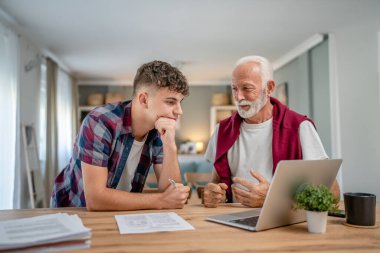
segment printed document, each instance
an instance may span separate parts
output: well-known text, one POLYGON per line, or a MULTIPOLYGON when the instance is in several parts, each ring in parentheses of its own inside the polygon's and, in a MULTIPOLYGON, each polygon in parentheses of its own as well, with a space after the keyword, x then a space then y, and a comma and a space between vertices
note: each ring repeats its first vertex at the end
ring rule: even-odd
POLYGON ((116 215, 115 218, 117 222, 120 234, 132 234, 145 233, 158 232, 169 231, 190 230, 194 230, 194 228, 180 216, 173 212, 164 212, 162 213, 152 213, 136 214, 120 215, 116 215))

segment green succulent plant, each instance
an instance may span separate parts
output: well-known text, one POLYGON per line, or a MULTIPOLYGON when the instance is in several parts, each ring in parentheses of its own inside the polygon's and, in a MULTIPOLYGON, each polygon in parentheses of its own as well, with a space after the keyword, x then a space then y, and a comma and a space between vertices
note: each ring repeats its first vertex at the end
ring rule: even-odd
POLYGON ((338 209, 338 205, 339 199, 333 195, 327 187, 323 185, 314 186, 312 185, 306 185, 299 190, 295 195, 295 209, 304 209, 310 211, 322 212, 329 211, 334 211, 338 209))

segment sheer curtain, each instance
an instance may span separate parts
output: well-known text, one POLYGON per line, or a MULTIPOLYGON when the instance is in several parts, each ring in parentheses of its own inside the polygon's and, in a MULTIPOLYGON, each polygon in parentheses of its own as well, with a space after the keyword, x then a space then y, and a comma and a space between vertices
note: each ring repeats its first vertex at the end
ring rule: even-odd
POLYGON ((0 201, 0 209, 11 209, 14 207, 15 187, 15 178, 18 174, 17 168, 16 157, 19 148, 18 145, 19 133, 18 129, 19 123, 18 103, 19 83, 18 79, 19 57, 19 48, 17 35, 0 23, 0 102, 1 118, 2 118, 0 126, 1 140, 2 144, 0 146, 0 190, 1 194, 0 201))
MULTIPOLYGON (((46 57, 41 59, 40 71, 41 75, 40 74, 40 79, 39 102, 39 113, 38 126, 39 132, 38 136, 39 136, 38 142, 39 154, 40 165, 43 178, 46 180, 46 150, 47 140, 46 142, 47 136, 47 74, 46 57)), ((45 194, 48 195, 50 194, 45 194)))
POLYGON ((73 112, 73 86, 71 77, 67 73, 60 69, 58 72, 57 83, 57 114, 58 142, 58 171, 64 168, 68 163, 70 159, 72 150, 73 142, 72 135, 73 137, 73 126, 74 126, 72 114, 73 112))

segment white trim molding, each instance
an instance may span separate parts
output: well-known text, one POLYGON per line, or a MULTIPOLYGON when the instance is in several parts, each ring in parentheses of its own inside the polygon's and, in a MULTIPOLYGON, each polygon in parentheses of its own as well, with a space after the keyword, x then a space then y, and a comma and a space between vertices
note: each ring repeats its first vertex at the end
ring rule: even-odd
POLYGON ((380 30, 378 33, 378 60, 377 64, 378 68, 378 94, 379 92, 378 96, 379 108, 380 111, 380 30))
MULTIPOLYGON (((335 35, 330 33, 328 36, 329 72, 330 94, 330 118, 331 126, 330 124, 331 132, 331 140, 332 154, 332 158, 342 158, 341 137, 340 107, 339 106, 339 81, 337 69, 337 53, 336 40, 335 35)), ((340 186, 341 200, 343 196, 344 188, 342 177, 342 166, 337 176, 337 180, 340 186)))
POLYGON ((288 63, 301 55, 322 42, 323 42, 325 36, 319 33, 314 35, 299 45, 292 49, 281 57, 272 62, 273 70, 274 71, 275 71, 279 69, 288 63))

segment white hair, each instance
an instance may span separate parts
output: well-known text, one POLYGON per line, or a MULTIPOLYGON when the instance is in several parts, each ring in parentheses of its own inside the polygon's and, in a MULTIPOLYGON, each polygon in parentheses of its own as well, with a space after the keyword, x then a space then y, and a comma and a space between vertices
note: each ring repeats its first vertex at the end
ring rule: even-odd
POLYGON ((236 63, 235 67, 236 67, 243 64, 252 62, 259 63, 260 65, 261 76, 263 87, 263 89, 265 89, 268 81, 271 80, 273 80, 273 69, 271 63, 265 58, 261 56, 245 56, 247 57, 240 58, 236 63))

